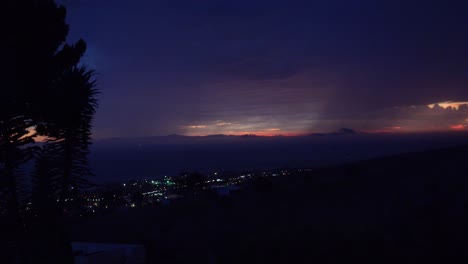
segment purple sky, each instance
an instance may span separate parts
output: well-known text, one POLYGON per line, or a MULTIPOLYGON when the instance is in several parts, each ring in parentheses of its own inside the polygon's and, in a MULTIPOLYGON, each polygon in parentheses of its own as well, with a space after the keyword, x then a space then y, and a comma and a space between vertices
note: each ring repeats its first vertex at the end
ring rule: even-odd
POLYGON ((334 131, 342 127, 368 131, 414 131, 468 129, 468 107, 462 106, 456 109, 429 108, 429 104, 447 101, 468 102, 468 3, 464 1, 377 1, 373 0, 285 1, 220 1, 92 0, 64 1, 68 7, 68 19, 71 28, 69 40, 74 41, 82 36, 89 44, 85 62, 98 71, 99 87, 102 91, 95 127, 96 138, 162 135, 177 133, 190 135, 255 133, 292 135, 313 132, 334 131))

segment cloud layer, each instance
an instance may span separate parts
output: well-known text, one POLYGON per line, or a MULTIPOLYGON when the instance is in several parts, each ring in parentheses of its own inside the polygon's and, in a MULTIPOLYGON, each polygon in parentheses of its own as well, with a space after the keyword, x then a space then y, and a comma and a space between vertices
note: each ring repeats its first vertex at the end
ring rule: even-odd
POLYGON ((352 127, 358 130, 385 130, 390 127, 412 130, 423 130, 462 125, 467 116, 466 109, 438 112, 426 105, 447 101, 468 101, 468 22, 466 1, 373 1, 369 0, 351 1, 340 0, 320 1, 138 1, 82 1, 69 3, 69 21, 71 25, 71 40, 82 37, 88 41, 90 48, 86 61, 100 72, 99 83, 103 92, 96 127, 96 137, 151 135, 182 133, 193 134, 192 130, 218 133, 277 130, 273 132, 294 133, 335 130, 341 127, 352 127), (219 120, 231 125, 215 126, 219 120), (189 126, 207 126, 193 129, 189 126))

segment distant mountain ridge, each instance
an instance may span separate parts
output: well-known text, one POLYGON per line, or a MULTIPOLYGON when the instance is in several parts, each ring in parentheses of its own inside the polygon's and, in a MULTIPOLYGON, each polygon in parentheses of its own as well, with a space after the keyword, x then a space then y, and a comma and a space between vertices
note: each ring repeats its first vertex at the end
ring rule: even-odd
POLYGON ((251 138, 285 138, 283 137, 292 138, 297 138, 315 136, 325 136, 330 135, 334 136, 339 135, 354 135, 362 133, 350 128, 342 128, 335 132, 321 133, 311 133, 294 136, 287 136, 279 134, 278 135, 266 136, 254 134, 233 135, 225 134, 217 134, 194 136, 184 135, 178 134, 174 134, 159 136, 137 137, 108 138, 104 139, 97 139, 96 142, 102 142, 119 141, 123 142, 128 141, 141 141, 139 142, 147 141, 172 140, 178 140, 201 139, 218 139, 251 138))

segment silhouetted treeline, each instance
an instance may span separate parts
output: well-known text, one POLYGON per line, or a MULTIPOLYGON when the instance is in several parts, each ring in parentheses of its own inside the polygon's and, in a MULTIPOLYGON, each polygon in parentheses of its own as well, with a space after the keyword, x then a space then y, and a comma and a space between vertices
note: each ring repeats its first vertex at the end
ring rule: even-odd
POLYGON ((79 63, 86 49, 86 44, 82 39, 73 44, 65 43, 69 28, 65 21, 66 9, 51 0, 5 0, 0 5, 2 24, 2 39, 0 46, 2 53, 0 104, 0 231, 1 263, 73 263, 73 258, 70 244, 65 231, 63 217, 66 210, 73 210, 74 195, 88 184, 88 178, 91 174, 88 167, 87 156, 89 150, 92 120, 97 106, 94 72, 79 63), (25 175, 24 165, 33 159, 36 165, 32 175, 25 175), (44 142, 40 144, 34 144, 36 136, 43 138, 44 142))

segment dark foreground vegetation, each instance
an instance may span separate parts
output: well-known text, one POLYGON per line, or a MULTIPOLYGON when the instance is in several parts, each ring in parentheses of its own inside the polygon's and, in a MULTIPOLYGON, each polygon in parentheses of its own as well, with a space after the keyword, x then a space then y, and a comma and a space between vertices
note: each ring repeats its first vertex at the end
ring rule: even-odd
POLYGON ((468 260, 468 237, 467 222, 468 180, 466 176, 468 147, 461 147, 401 155, 355 163, 343 166, 317 169, 306 173, 258 180, 247 187, 228 196, 221 196, 208 192, 191 199, 181 199, 169 205, 153 208, 137 208, 125 211, 111 212, 71 223, 72 240, 79 241, 141 243, 146 246, 149 263, 376 263, 451 263, 468 260))
POLYGON ((97 105, 94 72, 79 62, 86 49, 86 43, 81 39, 75 43, 66 43, 69 27, 65 21, 66 9, 58 5, 52 0, 7 0, 1 2, 0 7, 2 31, 0 46, 3 56, 0 71, 1 86, 0 93, 0 263, 73 263, 74 258, 64 223, 65 211, 74 210, 76 198, 82 190, 89 187, 90 171, 87 158, 91 141, 92 122, 97 105), (35 164, 29 172, 25 170, 26 164, 35 164), (35 143, 39 136, 43 138, 42 144, 35 143))

